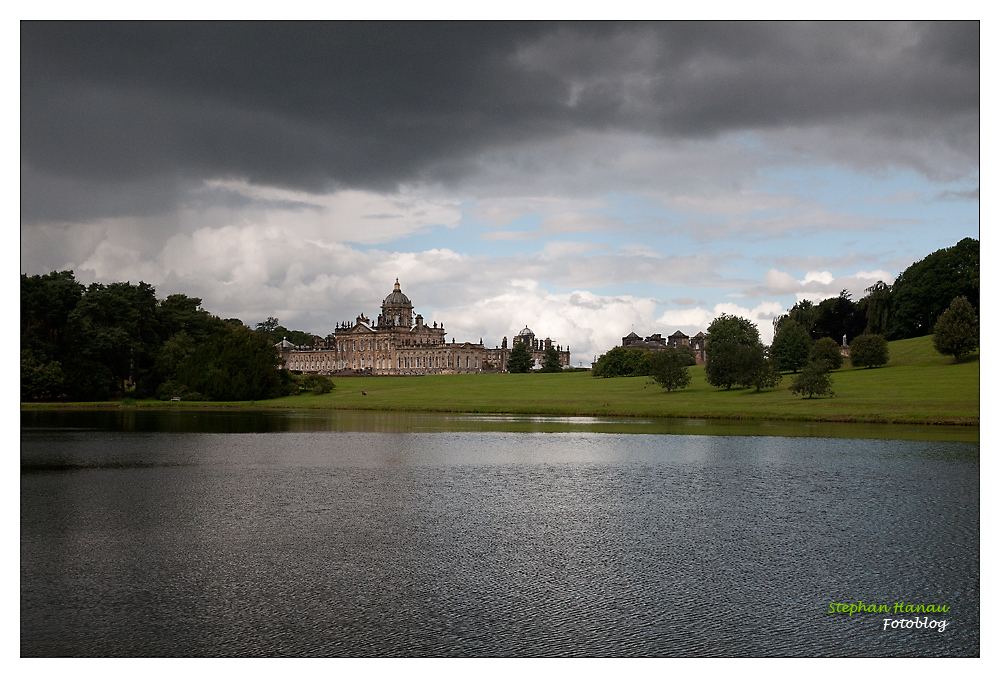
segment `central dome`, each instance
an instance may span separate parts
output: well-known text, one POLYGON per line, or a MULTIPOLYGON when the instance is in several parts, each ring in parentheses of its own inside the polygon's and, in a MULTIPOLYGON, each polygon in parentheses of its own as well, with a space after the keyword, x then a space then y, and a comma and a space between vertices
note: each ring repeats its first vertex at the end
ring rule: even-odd
POLYGON ((400 286, 397 278, 394 286, 394 290, 383 300, 383 306, 403 306, 412 307, 411 302, 405 294, 401 292, 400 286))
POLYGON ((525 328, 521 330, 518 334, 518 336, 534 336, 534 333, 526 326, 525 328))

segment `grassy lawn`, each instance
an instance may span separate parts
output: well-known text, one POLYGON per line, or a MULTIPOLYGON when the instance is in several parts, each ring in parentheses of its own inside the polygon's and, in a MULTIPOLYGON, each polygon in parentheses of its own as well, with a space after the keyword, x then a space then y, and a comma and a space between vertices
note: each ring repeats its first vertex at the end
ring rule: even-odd
MULTIPOLYGON (((450 375, 411 377, 365 377, 336 379, 336 390, 324 395, 302 395, 252 403, 227 404, 237 407, 357 409, 567 415, 842 421, 882 423, 942 423, 979 425, 979 368, 978 355, 960 364, 933 351, 930 336, 890 343, 890 365, 873 369, 844 368, 833 373, 834 397, 807 399, 791 394, 788 388, 793 375, 786 375, 780 387, 758 393, 746 389, 720 390, 706 384, 703 366, 691 367, 692 383, 687 389, 668 393, 646 377, 605 379, 592 377, 590 373, 450 375)), ((139 401, 138 406, 219 407, 218 403, 162 403, 158 401, 139 401)))

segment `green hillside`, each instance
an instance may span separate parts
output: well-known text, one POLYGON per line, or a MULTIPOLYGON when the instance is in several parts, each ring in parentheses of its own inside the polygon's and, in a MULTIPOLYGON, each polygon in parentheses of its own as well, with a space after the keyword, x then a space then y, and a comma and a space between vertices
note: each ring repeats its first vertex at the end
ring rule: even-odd
MULTIPOLYGON (((869 369, 842 368, 832 374, 835 397, 806 399, 789 392, 791 375, 786 375, 780 387, 758 393, 748 389, 720 390, 706 384, 703 366, 691 367, 692 383, 688 389, 668 393, 646 377, 601 379, 586 372, 539 374, 438 375, 418 377, 366 377, 337 379, 334 391, 321 395, 302 395, 252 403, 253 407, 280 408, 319 408, 562 415, 835 421, 882 423, 929 423, 979 425, 979 355, 958 364, 933 350, 930 336, 890 342, 890 365, 869 369)), ((142 400, 137 406, 220 407, 220 403, 166 403, 142 400)), ((251 403, 232 403, 227 406, 246 407, 251 403)))

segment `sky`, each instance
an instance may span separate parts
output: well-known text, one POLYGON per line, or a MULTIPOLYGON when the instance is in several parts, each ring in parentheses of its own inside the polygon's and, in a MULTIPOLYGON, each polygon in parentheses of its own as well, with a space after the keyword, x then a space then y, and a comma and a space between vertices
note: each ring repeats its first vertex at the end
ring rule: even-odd
POLYGON ((163 297, 177 293, 200 298, 206 311, 253 325, 275 315, 284 326, 324 336, 361 313, 374 318, 396 279, 427 323, 443 323, 450 338, 496 345, 525 327, 572 350, 572 363, 587 365, 630 333, 695 334, 724 312, 756 321, 765 344, 772 340, 772 320, 801 299, 820 300, 848 290, 856 301, 878 279, 889 283, 911 263, 967 237, 979 238, 980 28, 978 23, 767 23, 80 23, 24 22, 20 28, 20 268, 29 275, 72 269, 80 282, 146 281, 163 297))

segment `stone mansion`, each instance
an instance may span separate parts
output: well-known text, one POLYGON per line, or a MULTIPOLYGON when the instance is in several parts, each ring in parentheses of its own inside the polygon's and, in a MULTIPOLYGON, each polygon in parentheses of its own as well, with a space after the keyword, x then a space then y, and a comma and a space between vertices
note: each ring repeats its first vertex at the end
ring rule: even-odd
POLYGON ((622 346, 626 348, 636 348, 655 351, 664 349, 668 347, 676 348, 680 346, 690 346, 695 356, 696 364, 702 365, 706 363, 705 345, 706 335, 700 331, 694 337, 689 337, 678 330, 665 339, 659 334, 654 334, 643 339, 633 331, 627 336, 622 338, 622 346))
MULTIPOLYGON (((400 376, 411 375, 479 373, 485 371, 506 371, 506 361, 510 353, 505 336, 500 347, 487 349, 480 338, 479 343, 446 341, 444 327, 436 322, 429 326, 425 324, 421 315, 414 316, 412 303, 402 291, 397 278, 393 291, 382 302, 382 312, 374 323, 362 314, 352 323, 338 323, 334 333, 324 338, 314 337, 313 347, 296 346, 285 340, 276 344, 285 369, 324 375, 341 374, 400 376)), ((546 348, 552 346, 551 339, 537 340, 527 327, 514 337, 513 344, 526 342, 537 367, 541 366, 546 348)), ((570 361, 569 347, 556 346, 561 362, 565 367, 570 361)))

